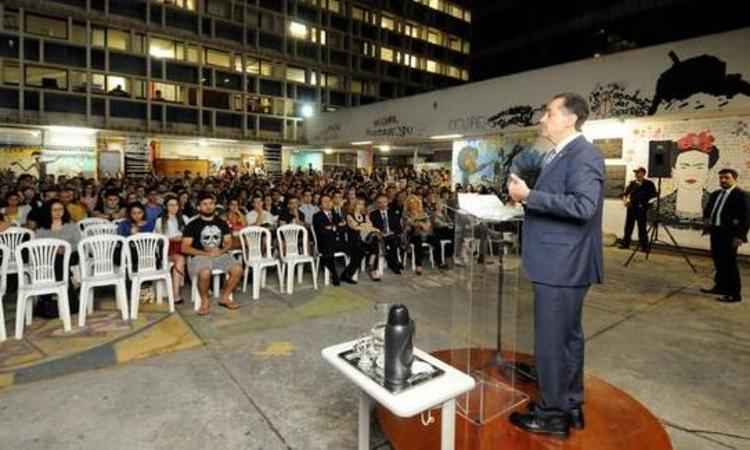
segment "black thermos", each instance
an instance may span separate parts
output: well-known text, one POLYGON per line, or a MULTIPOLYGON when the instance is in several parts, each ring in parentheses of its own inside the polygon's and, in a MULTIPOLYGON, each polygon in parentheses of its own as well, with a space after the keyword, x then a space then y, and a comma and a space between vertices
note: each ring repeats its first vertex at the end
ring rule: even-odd
POLYGON ((387 323, 385 327, 385 380, 387 384, 394 386, 404 385, 411 375, 411 366, 414 359, 413 350, 413 338, 415 331, 415 323, 410 318, 408 309, 404 305, 398 304, 391 307, 389 311, 387 323))

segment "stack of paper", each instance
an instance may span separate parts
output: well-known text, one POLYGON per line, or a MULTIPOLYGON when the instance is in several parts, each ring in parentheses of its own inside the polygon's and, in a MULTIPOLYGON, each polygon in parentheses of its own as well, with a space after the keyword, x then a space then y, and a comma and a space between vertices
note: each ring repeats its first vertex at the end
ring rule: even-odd
POLYGON ((482 220, 495 221, 505 221, 523 215, 523 209, 520 205, 516 207, 505 206, 496 195, 485 195, 470 193, 458 193, 458 205, 461 210, 482 220))

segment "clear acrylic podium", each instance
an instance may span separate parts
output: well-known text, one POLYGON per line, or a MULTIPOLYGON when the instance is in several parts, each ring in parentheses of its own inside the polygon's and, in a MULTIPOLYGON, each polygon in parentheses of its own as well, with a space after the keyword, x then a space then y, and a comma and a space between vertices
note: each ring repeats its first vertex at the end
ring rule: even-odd
POLYGON ((519 331, 526 336, 530 330, 519 330, 521 288, 521 268, 520 251, 522 218, 516 217, 503 220, 482 220, 461 210, 453 210, 455 228, 454 249, 454 279, 451 298, 450 353, 448 357, 452 366, 472 376, 477 383, 475 389, 457 399, 457 411, 468 420, 481 425, 528 401, 529 397, 517 387, 518 375, 514 369, 515 363, 523 358, 519 353, 519 331))

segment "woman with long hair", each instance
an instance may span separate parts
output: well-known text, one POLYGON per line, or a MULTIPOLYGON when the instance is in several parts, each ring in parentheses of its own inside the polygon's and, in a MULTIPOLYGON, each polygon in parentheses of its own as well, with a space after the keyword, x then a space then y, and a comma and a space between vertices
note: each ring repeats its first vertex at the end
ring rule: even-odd
MULTIPOLYGON (((59 199, 54 199, 45 204, 45 213, 41 216, 40 226, 36 232, 36 238, 52 238, 64 240, 70 244, 71 248, 70 267, 74 275, 73 282, 69 284, 69 300, 71 303, 71 314, 75 314, 78 310, 77 303, 78 296, 76 292, 78 286, 76 285, 80 279, 76 268, 79 263, 79 259, 77 251, 77 246, 81 238, 80 230, 77 224, 73 223, 65 205, 59 199)), ((57 280, 62 280, 63 276, 63 256, 60 252, 55 259, 55 276, 57 280)), ((44 296, 43 301, 49 300, 50 296, 44 296)))
POLYGON ((379 230, 372 225, 369 216, 366 212, 365 202, 363 198, 358 198, 347 203, 346 209, 346 220, 348 227, 348 234, 349 244, 360 246, 366 258, 368 274, 373 281, 380 281, 378 274, 378 261, 383 235, 379 230))
POLYGON ((180 191, 178 195, 179 205, 180 209, 185 216, 189 218, 193 217, 197 214, 197 210, 195 209, 191 200, 191 194, 187 191, 180 191))
POLYGON ((154 223, 147 221, 144 207, 139 203, 133 203, 128 206, 126 214, 125 220, 119 223, 118 228, 118 234, 122 236, 126 237, 143 232, 154 232, 154 223))
POLYGON ((169 248, 168 252, 169 260, 172 264, 172 275, 173 291, 175 294, 175 303, 182 303, 181 289, 185 282, 185 257, 181 251, 181 243, 183 232, 187 219, 182 213, 178 198, 172 195, 166 197, 164 203, 165 207, 160 217, 156 220, 154 228, 155 232, 165 235, 169 240, 169 248))
POLYGON ((433 231, 432 224, 429 217, 425 212, 420 198, 414 195, 410 195, 405 199, 403 217, 406 233, 409 243, 414 246, 414 256, 417 276, 422 274, 422 262, 424 258, 424 249, 423 244, 427 243, 433 247, 433 255, 440 269, 445 267, 440 256, 439 243, 433 231))

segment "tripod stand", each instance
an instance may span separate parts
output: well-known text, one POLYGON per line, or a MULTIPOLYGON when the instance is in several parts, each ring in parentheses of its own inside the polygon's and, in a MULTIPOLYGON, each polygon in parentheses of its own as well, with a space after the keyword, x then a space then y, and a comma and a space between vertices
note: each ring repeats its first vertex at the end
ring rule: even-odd
POLYGON ((667 226, 662 223, 660 210, 661 202, 662 178, 658 177, 658 184, 656 202, 656 212, 654 220, 647 231, 648 241, 645 251, 638 246, 632 252, 624 264, 627 268, 639 251, 644 251, 646 260, 648 260, 650 254, 653 247, 654 243, 660 243, 669 245, 669 243, 659 239, 659 232, 660 228, 664 229, 672 244, 686 261, 694 273, 697 273, 697 269, 690 260, 684 249, 680 246, 672 233, 667 226))

